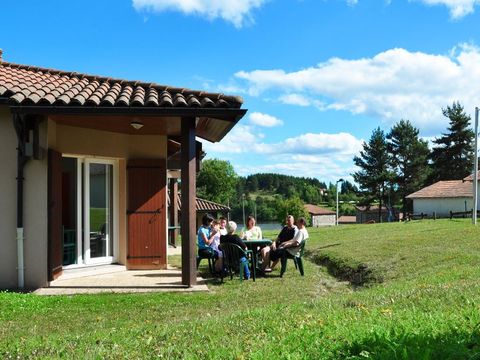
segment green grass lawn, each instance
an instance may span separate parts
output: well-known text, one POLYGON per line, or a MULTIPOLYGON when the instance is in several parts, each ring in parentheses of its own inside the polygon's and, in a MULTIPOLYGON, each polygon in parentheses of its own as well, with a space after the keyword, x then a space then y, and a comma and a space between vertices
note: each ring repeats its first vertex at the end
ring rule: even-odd
POLYGON ((275 270, 270 277, 241 283, 236 279, 223 284, 213 281, 209 284, 211 292, 198 294, 92 295, 53 297, 43 297, 27 294, 0 293, 0 358, 117 358, 273 359, 480 359, 480 230, 465 220, 441 220, 405 223, 343 226, 338 228, 310 229, 305 278, 300 277, 290 262, 283 280, 275 270), (348 281, 340 281, 331 274, 354 281, 364 286, 352 286, 348 281))

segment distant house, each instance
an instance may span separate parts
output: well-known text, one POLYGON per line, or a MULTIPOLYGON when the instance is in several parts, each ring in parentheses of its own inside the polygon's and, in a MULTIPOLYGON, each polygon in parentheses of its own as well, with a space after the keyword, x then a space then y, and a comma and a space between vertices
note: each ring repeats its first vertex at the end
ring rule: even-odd
POLYGON ((356 216, 352 216, 344 215, 343 216, 339 216, 339 217, 338 221, 339 225, 343 225, 356 224, 356 216))
POLYGON ((356 223, 363 224, 363 223, 372 222, 378 223, 381 222, 388 222, 389 213, 388 208, 382 206, 381 213, 381 220, 379 214, 379 205, 372 205, 370 206, 355 206, 356 210, 356 223))
POLYGON ((310 204, 306 204, 305 207, 306 211, 309 213, 312 226, 314 227, 327 226, 331 226, 335 225, 336 215, 334 211, 314 205, 310 204))
POLYGON ((432 215, 434 211, 437 217, 445 217, 450 215, 450 211, 455 212, 459 212, 470 211, 473 207, 473 188, 470 176, 462 180, 439 181, 418 191, 407 196, 407 198, 413 200, 413 209, 415 214, 422 213, 432 215))

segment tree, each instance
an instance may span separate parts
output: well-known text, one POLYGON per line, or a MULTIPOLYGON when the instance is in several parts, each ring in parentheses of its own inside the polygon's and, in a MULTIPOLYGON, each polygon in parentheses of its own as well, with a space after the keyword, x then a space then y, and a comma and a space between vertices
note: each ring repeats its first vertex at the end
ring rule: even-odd
POLYGON ((208 200, 224 204, 228 203, 232 200, 236 193, 236 189, 238 181, 238 177, 234 170, 233 166, 227 161, 216 159, 209 159, 202 162, 202 167, 197 176, 197 192, 198 196, 208 200))
POLYGON ((390 165, 393 172, 392 179, 398 193, 402 201, 402 210, 404 214, 409 210, 411 210, 406 198, 407 195, 416 191, 423 187, 428 175, 428 162, 429 150, 427 142, 419 138, 419 130, 412 125, 409 120, 401 120, 399 123, 395 124, 387 136, 388 142, 388 151, 390 155, 390 165))
POLYGON ((360 156, 354 156, 354 164, 361 169, 353 174, 353 178, 359 185, 365 197, 365 202, 369 204, 374 200, 379 200, 379 222, 382 218, 381 213, 383 201, 385 197, 385 192, 386 186, 390 178, 390 174, 388 170, 389 160, 387 149, 387 144, 384 132, 379 127, 373 131, 368 143, 363 142, 363 149, 360 153, 360 156))
POLYGON ((449 123, 448 132, 435 140, 431 155, 432 167, 432 176, 429 178, 431 183, 441 180, 457 180, 463 178, 471 173, 474 154, 473 144, 474 134, 470 127, 470 117, 464 112, 464 108, 458 102, 454 102, 451 108, 449 105, 446 109, 442 109, 443 115, 450 119, 449 123))
POLYGON ((296 220, 300 217, 304 217, 308 221, 308 214, 305 208, 304 203, 299 197, 293 197, 286 200, 280 200, 277 205, 277 220, 282 224, 284 223, 287 215, 292 215, 296 220))

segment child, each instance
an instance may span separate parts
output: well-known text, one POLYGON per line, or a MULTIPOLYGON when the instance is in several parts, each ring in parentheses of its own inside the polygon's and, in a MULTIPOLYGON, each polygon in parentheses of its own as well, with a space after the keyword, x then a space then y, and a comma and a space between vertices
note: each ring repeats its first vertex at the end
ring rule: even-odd
POLYGON ((221 271, 223 266, 222 255, 223 255, 220 249, 219 250, 220 238, 221 234, 220 233, 220 222, 217 220, 213 220, 211 224, 211 228, 210 232, 212 241, 210 245, 211 248, 215 251, 218 256, 218 258, 216 262, 215 263, 215 269, 218 273, 219 272, 221 271))

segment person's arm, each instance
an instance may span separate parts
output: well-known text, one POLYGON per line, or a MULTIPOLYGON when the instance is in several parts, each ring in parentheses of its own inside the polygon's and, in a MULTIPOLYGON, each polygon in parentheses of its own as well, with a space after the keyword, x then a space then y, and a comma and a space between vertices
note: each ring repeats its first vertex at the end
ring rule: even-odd
POLYGON ((235 238, 235 243, 242 248, 246 250, 248 249, 245 243, 237 236, 235 238))
POLYGON ((296 247, 300 245, 303 240, 304 236, 303 232, 298 230, 294 238, 281 244, 280 244, 279 248, 285 248, 296 247))
POLYGON ((205 233, 205 231, 203 231, 201 232, 203 239, 204 243, 209 246, 213 241, 214 233, 212 236, 211 234, 210 240, 205 233))
POLYGON ((262 231, 260 227, 258 227, 258 237, 259 235, 258 239, 260 240, 264 238, 263 237, 262 231))

